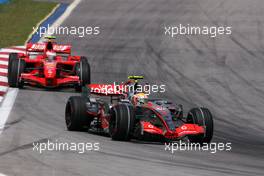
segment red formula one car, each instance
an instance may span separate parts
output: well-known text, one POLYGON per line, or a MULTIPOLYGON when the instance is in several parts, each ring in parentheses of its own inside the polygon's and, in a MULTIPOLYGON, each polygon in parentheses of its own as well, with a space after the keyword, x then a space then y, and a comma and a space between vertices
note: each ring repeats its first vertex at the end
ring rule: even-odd
POLYGON ((11 53, 9 56, 8 75, 8 82, 11 87, 23 87, 25 84, 33 86, 39 86, 48 88, 52 88, 66 86, 74 86, 78 92, 80 91, 82 86, 90 83, 90 66, 86 58, 82 56, 71 56, 71 45, 62 45, 56 44, 53 40, 56 38, 52 37, 47 37, 47 41, 43 43, 28 43, 26 47, 26 54, 11 53))
POLYGON ((133 138, 136 139, 148 141, 158 141, 162 142, 178 140, 184 138, 193 143, 208 143, 211 141, 213 134, 213 119, 210 111, 206 108, 197 107, 191 109, 186 117, 183 117, 182 105, 177 105, 167 100, 161 99, 149 99, 145 93, 136 91, 130 92, 126 89, 119 88, 127 85, 137 87, 138 85, 137 79, 143 78, 140 76, 131 76, 129 81, 122 85, 118 85, 118 90, 115 85, 91 84, 87 87, 89 91, 83 91, 82 96, 76 96, 70 97, 67 103, 65 113, 65 118, 68 131, 78 131, 87 128, 91 131, 96 132, 101 132, 109 134, 113 140, 129 140, 133 138), (92 94, 111 97, 111 101, 107 102, 99 98, 92 97, 92 94))

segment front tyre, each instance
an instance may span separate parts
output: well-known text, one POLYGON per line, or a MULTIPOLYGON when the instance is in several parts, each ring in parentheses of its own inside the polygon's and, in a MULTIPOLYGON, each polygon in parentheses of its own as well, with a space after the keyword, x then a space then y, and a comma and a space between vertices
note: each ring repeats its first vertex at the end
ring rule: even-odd
POLYGON ((87 59, 87 58, 82 56, 80 60, 80 63, 76 63, 75 68, 75 73, 78 77, 79 75, 80 81, 81 83, 75 87, 75 88, 77 92, 81 92, 82 88, 82 86, 86 86, 84 85, 92 83, 91 82, 90 63, 89 65, 89 63, 87 59))
POLYGON ((12 60, 12 61, 9 66, 8 73, 8 82, 10 87, 18 88, 22 88, 23 87, 23 83, 20 79, 21 74, 24 72, 26 64, 24 60, 22 59, 15 59, 17 60, 12 60))
POLYGON ((77 96, 72 96, 74 97, 70 97, 66 105, 65 114, 65 118, 67 129, 70 131, 82 131, 87 127, 89 128, 91 120, 89 118, 86 113, 86 102, 85 98, 77 96))
POLYGON ((18 60, 19 58, 18 53, 11 53, 9 54, 8 63, 8 77, 10 72, 11 74, 10 70, 12 61, 14 60, 18 60))
POLYGON ((109 132, 112 139, 113 140, 124 141, 129 141, 133 133, 135 116, 134 109, 132 105, 128 104, 118 104, 111 109, 111 117, 109 123, 109 132))
POLYGON ((187 116, 187 123, 196 124, 200 126, 203 126, 205 130, 205 133, 200 135, 190 136, 188 137, 190 142, 193 143, 199 143, 201 144, 206 143, 210 143, 211 140, 213 136, 213 118, 211 112, 206 108, 194 108, 190 110, 187 116))

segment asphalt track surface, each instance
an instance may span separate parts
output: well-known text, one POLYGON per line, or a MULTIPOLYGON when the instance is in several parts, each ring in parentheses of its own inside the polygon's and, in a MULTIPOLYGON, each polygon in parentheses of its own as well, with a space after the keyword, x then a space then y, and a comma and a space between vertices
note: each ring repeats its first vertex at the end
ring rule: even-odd
POLYGON ((100 26, 102 33, 98 36, 89 36, 85 38, 61 36, 57 39, 61 42, 71 43, 74 49, 74 53, 87 56, 91 64, 93 82, 108 82, 125 80, 128 74, 144 74, 147 81, 152 84, 157 83, 166 85, 166 93, 158 96, 163 96, 183 104, 187 111, 190 107, 203 105, 209 108, 214 115, 215 123, 215 133, 214 142, 232 142, 232 151, 215 153, 191 151, 178 151, 172 154, 164 150, 164 145, 134 142, 115 142, 106 137, 96 135, 83 132, 66 132, 64 120, 64 109, 67 98, 75 94, 69 89, 62 92, 54 91, 43 91, 31 88, 20 90, 5 130, 0 137, 0 172, 9 175, 98 175, 136 175, 140 176, 155 175, 263 175, 264 171, 263 166, 264 124, 263 120, 264 108, 264 29, 264 2, 260 0, 199 0, 132 0, 85 0, 78 6, 62 26, 100 26), (176 38, 171 38, 164 36, 163 25, 176 25, 180 23, 198 25, 232 25, 232 35, 213 38, 206 36, 180 36, 176 38), (32 150, 32 142, 47 142, 47 140, 58 140, 62 142, 100 142, 100 151, 94 151, 81 154, 69 151, 47 151, 42 154, 32 150))

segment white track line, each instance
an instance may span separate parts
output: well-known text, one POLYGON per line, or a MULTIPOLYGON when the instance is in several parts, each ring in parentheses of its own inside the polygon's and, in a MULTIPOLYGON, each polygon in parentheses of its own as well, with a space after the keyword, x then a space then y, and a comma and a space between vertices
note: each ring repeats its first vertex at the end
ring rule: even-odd
POLYGON ((1 111, 0 126, 0 134, 4 131, 4 127, 10 113, 14 104, 18 91, 18 89, 14 88, 9 88, 9 89, 3 102, 2 103, 0 113, 1 111))
MULTIPOLYGON (((76 7, 82 0, 74 0, 67 8, 65 12, 52 24, 51 28, 55 28, 60 26, 72 12, 76 7)), ((42 41, 43 41, 44 38, 47 34, 46 34, 39 40, 42 41)), ((49 35, 53 35, 51 34, 49 34, 49 35)))
POLYGON ((0 173, 0 176, 7 176, 7 175, 0 173))
MULTIPOLYGON (((42 23, 46 20, 59 8, 60 4, 57 4, 49 14, 44 17, 46 18, 44 18, 40 21, 39 22, 36 26, 35 29, 38 29, 42 23)), ((24 44, 25 46, 31 38, 37 31, 35 30, 33 30, 28 37, 24 44)))

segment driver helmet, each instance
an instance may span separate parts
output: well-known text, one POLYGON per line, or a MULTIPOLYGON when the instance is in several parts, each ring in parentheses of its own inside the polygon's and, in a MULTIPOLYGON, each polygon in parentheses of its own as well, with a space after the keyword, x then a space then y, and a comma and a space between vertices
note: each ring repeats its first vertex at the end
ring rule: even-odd
POLYGON ((132 99, 132 103, 135 105, 139 105, 147 103, 148 98, 147 94, 143 93, 138 93, 137 95, 136 93, 132 99))
POLYGON ((47 45, 46 44, 46 49, 49 50, 53 50, 53 44, 56 42, 54 40, 57 38, 54 36, 47 36, 45 37, 46 41, 47 45))
POLYGON ((54 61, 56 56, 56 52, 51 51, 47 51, 46 53, 48 61, 54 61))

